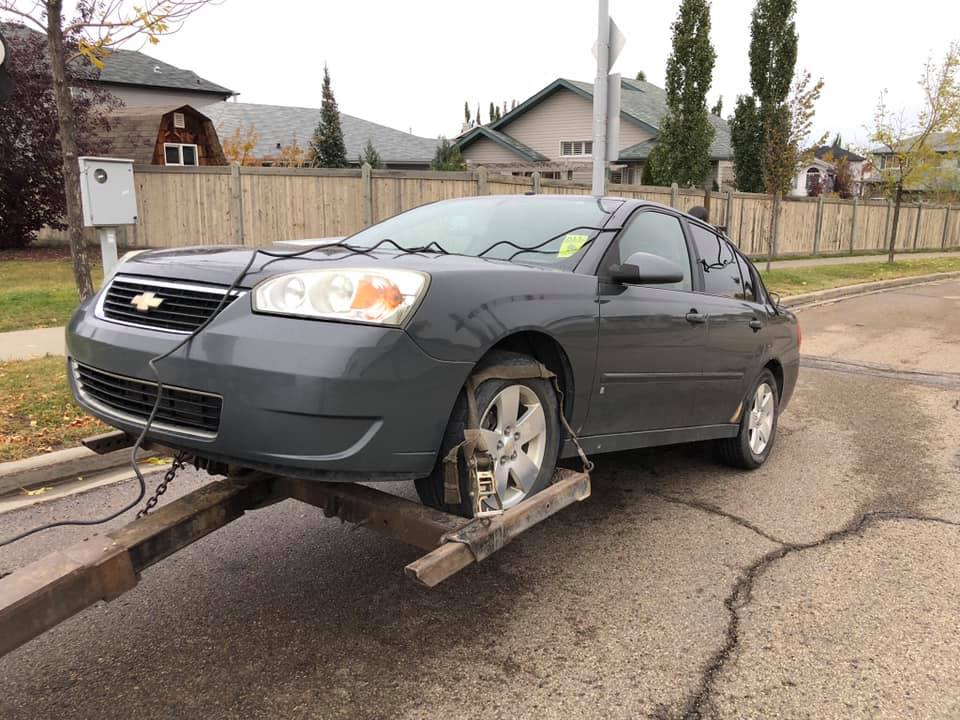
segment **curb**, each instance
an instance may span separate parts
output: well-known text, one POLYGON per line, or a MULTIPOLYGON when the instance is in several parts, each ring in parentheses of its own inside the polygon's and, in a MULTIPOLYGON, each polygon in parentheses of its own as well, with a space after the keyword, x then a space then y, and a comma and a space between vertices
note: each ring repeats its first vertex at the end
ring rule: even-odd
POLYGON ((947 272, 898 278, 887 280, 856 284, 796 295, 783 298, 781 303, 785 308, 795 309, 830 301, 874 293, 889 289, 913 285, 923 284, 939 280, 960 277, 960 270, 947 272))
MULTIPOLYGON (((117 468, 129 463, 130 453, 128 448, 104 454, 97 454, 85 447, 76 447, 0 464, 0 496, 36 485, 44 485, 51 486, 72 481, 89 474, 117 468)), ((146 451, 141 453, 140 460, 159 455, 157 451, 146 451)))

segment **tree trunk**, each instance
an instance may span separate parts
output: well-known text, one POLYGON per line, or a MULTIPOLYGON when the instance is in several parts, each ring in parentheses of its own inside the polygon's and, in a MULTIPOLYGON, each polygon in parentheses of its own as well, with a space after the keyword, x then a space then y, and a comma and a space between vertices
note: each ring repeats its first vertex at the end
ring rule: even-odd
POLYGON ((776 251, 776 238, 779 228, 779 217, 781 198, 781 194, 778 192, 774 194, 773 198, 769 228, 768 248, 766 264, 766 271, 769 272, 771 268, 771 261, 776 251))
POLYGON ((59 138, 62 153, 67 232, 72 257, 75 282, 80 300, 85 300, 93 294, 93 289, 89 263, 83 234, 77 135, 71 90, 66 80, 65 51, 61 24, 62 10, 62 0, 47 0, 47 40, 51 74, 57 110, 59 138))
POLYGON ((896 191, 895 202, 891 233, 889 241, 888 263, 894 263, 895 255, 895 248, 902 198, 903 186, 902 182, 898 182, 896 191))

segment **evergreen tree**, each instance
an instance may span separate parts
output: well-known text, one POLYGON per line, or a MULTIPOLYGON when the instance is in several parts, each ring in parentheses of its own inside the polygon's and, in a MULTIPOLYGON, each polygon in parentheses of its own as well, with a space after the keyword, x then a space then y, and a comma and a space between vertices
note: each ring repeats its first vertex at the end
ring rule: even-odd
POLYGON ((723 97, 724 96, 720 95, 717 100, 715 104, 711 109, 711 114, 722 118, 723 97))
POLYGON ((708 0, 682 0, 677 18, 673 25, 673 49, 667 63, 666 75, 667 112, 661 122, 656 144, 649 157, 650 171, 655 184, 666 185, 675 182, 683 186, 700 186, 711 171, 710 147, 714 136, 714 130, 709 120, 705 96, 711 85, 715 54, 710 39, 710 8, 708 0))
POLYGON ((777 135, 783 135, 786 129, 775 127, 786 118, 783 108, 791 88, 797 54, 797 36, 794 18, 795 12, 795 0, 758 0, 752 14, 751 27, 751 42, 749 51, 752 98, 750 102, 738 100, 734 115, 734 124, 740 125, 740 135, 749 145, 738 147, 737 140, 733 141, 735 166, 744 163, 743 169, 735 167, 738 189, 749 192, 764 191, 763 177, 758 160, 755 164, 752 159, 762 157, 767 128, 773 128, 777 135), (755 142, 759 137, 760 151, 749 144, 755 142))
POLYGON ((737 189, 746 192, 760 192, 763 188, 762 166, 763 148, 762 122, 755 98, 751 95, 742 95, 737 97, 734 113, 730 122, 731 140, 734 152, 734 172, 737 189))
POLYGON ((358 161, 361 166, 365 163, 369 164, 372 169, 380 169, 384 166, 382 160, 378 152, 373 145, 369 137, 367 142, 358 158, 358 161))
POLYGON ((481 126, 481 116, 480 105, 479 100, 477 104, 476 116, 475 121, 477 126, 481 126))
POLYGON ((496 107, 493 102, 490 102, 489 107, 488 114, 490 124, 496 120, 496 107))
POLYGON ((638 81, 641 81, 645 82, 646 81, 646 77, 645 72, 641 70, 636 73, 636 77, 634 78, 638 81))
POLYGON ((431 169, 435 170, 452 171, 466 170, 466 164, 461 155, 459 147, 451 144, 447 138, 441 137, 439 140, 433 161, 431 163, 431 169))
POLYGON ((347 157, 337 104, 331 86, 330 75, 325 64, 322 91, 322 100, 320 120, 310 143, 310 163, 313 167, 336 168, 343 168, 348 166, 347 157))
POLYGON ((469 125, 471 121, 471 115, 469 105, 467 101, 465 101, 464 106, 464 121, 466 125, 469 125))

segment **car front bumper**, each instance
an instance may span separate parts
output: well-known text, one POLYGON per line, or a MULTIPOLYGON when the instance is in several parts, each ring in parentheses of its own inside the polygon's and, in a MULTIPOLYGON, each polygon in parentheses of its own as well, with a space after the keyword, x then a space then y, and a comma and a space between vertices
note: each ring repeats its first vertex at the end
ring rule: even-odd
MULTIPOLYGON (((190 450, 209 459, 310 478, 329 480, 391 479, 426 475, 431 471, 452 406, 472 367, 470 363, 440 361, 426 354, 402 329, 253 314, 246 296, 226 307, 189 345, 156 364, 163 384, 222 397, 218 429, 210 434, 164 422, 152 427, 147 438, 171 447, 190 450)), ((137 434, 144 426, 143 419, 101 403, 85 391, 76 374, 77 364, 125 378, 154 382, 148 360, 173 348, 184 335, 119 324, 95 316, 95 297, 81 306, 67 326, 68 375, 75 399, 89 413, 122 430, 137 434)))

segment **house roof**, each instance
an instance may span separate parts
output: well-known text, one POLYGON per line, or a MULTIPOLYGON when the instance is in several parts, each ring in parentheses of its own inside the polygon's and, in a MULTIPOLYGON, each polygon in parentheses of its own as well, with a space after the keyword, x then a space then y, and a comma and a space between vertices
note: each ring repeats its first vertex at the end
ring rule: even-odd
POLYGON ((171 105, 151 107, 123 107, 109 113, 111 155, 133 159, 136 164, 151 164, 160 130, 161 121, 164 116, 175 111, 198 116, 201 122, 207 125, 207 139, 216 160, 222 164, 226 164, 219 140, 208 116, 189 105, 171 105))
MULTIPOLYGON (((623 78, 621 82, 621 118, 638 126, 655 135, 659 133, 659 126, 667 110, 666 90, 648 82, 623 78)), ((509 124, 557 91, 566 90, 592 101, 593 97, 593 83, 559 78, 485 128, 507 136, 509 124)), ((709 120, 715 131, 711 149, 711 159, 732 159, 733 155, 729 126, 723 118, 710 114, 709 120)), ((625 161, 646 159, 656 140, 652 138, 622 150, 618 160, 625 161)), ((461 146, 466 138, 471 137, 469 133, 457 141, 461 146)))
MULTIPOLYGON (((930 146, 936 153, 949 153, 960 152, 960 133, 954 132, 941 132, 931 134, 928 140, 930 146)), ((893 154, 890 149, 885 146, 878 146, 870 149, 869 153, 880 155, 886 155, 893 154)), ((906 138, 903 143, 908 143, 914 138, 906 138)))
MULTIPOLYGON (((118 49, 103 58, 104 66, 99 72, 91 68, 80 73, 93 80, 108 84, 141 86, 155 88, 184 90, 223 95, 234 95, 233 91, 203 78, 191 71, 179 68, 138 51, 118 49)), ((27 36, 43 37, 42 33, 22 25, 9 23, 0 23, 0 28, 8 37, 27 36)))
POLYGON ((829 156, 835 159, 839 159, 844 158, 851 162, 860 162, 866 160, 863 156, 841 147, 830 145, 823 145, 816 150, 815 155, 817 159, 826 160, 829 156))
MULTIPOLYGON (((242 133, 254 127, 259 137, 253 153, 259 157, 271 157, 276 154, 278 145, 286 146, 296 141, 300 147, 306 149, 320 120, 320 109, 230 102, 219 102, 203 106, 203 112, 210 117, 222 137, 227 137, 239 128, 242 133)), ((438 140, 414 135, 345 114, 339 113, 348 159, 351 163, 360 155, 367 141, 371 141, 385 163, 428 163, 434 158, 438 140)))
POLYGON ((525 160, 532 162, 544 162, 549 159, 540 153, 506 134, 484 126, 477 126, 457 139, 457 146, 463 148, 482 138, 486 138, 515 153, 525 160))

